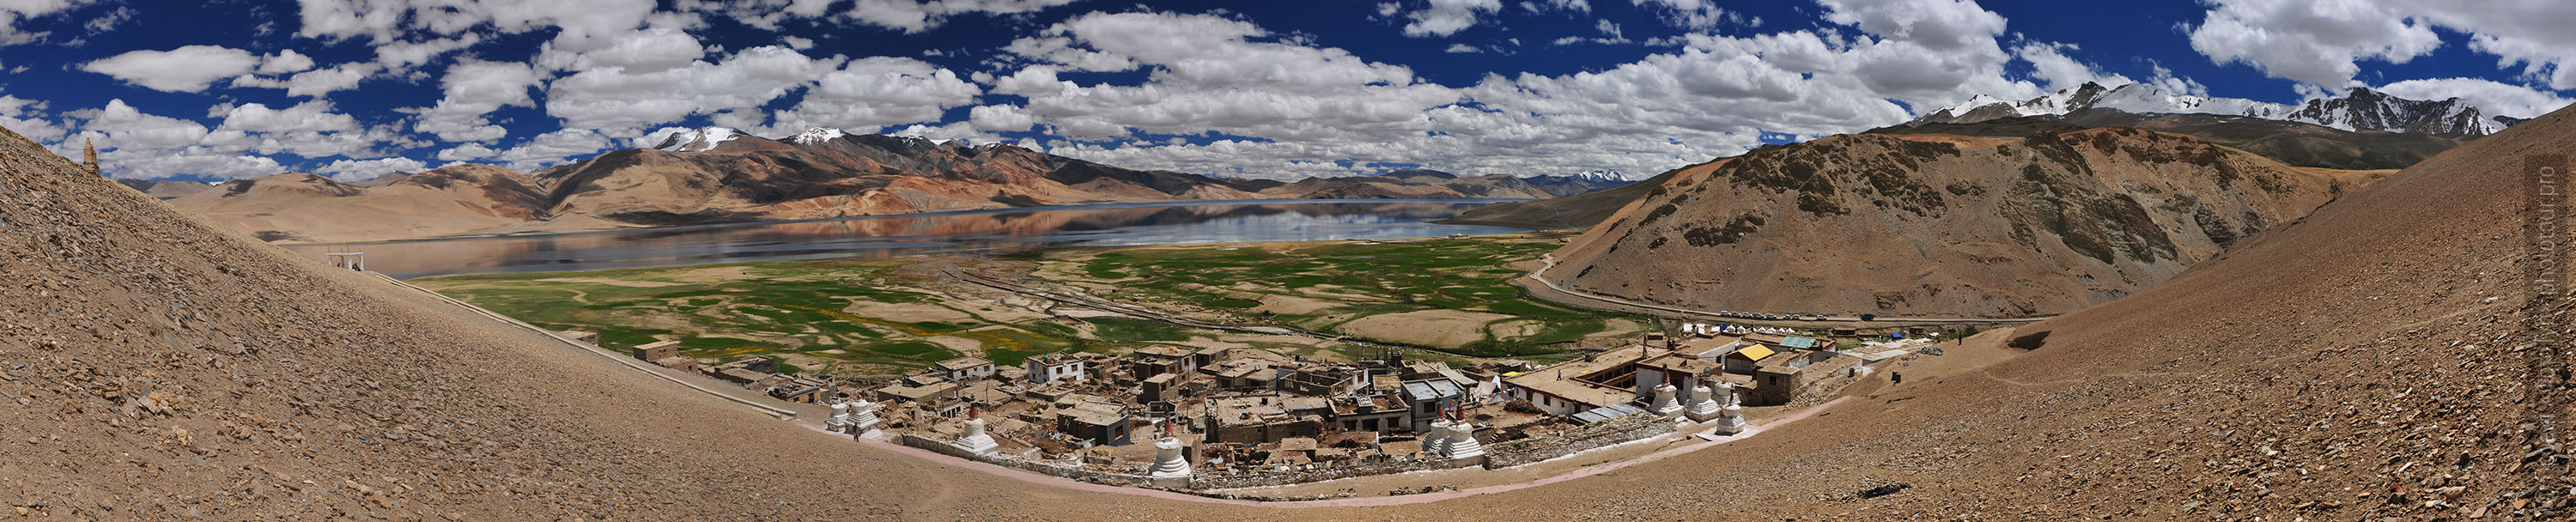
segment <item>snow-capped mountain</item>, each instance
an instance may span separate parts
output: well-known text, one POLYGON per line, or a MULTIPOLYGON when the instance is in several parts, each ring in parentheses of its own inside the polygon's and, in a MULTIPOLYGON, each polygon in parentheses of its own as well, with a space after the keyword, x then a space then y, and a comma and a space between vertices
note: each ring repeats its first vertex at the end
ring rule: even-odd
POLYGON ((2352 88, 2343 96, 2311 100, 2301 105, 2279 104, 2244 99, 2199 96, 2175 93, 2145 84, 2129 84, 2111 88, 2089 83, 2017 103, 1980 94, 1965 102, 1928 113, 1911 123, 1966 123, 2013 117, 2060 117, 2086 109, 2105 109, 2137 114, 2211 114, 2307 123, 2348 131, 2368 130, 2433 134, 2447 136, 2483 136, 2501 130, 2518 120, 2483 115, 2479 110, 2457 97, 2439 101, 2403 99, 2363 87, 2352 88))
POLYGON ((742 132, 734 129, 723 127, 710 126, 675 132, 667 137, 653 148, 674 152, 698 152, 711 151, 722 143, 743 136, 742 132))
POLYGON ((808 145, 824 142, 840 138, 846 135, 841 129, 822 127, 814 127, 790 138, 789 141, 799 144, 808 145))
POLYGON ((1570 177, 1582 181, 1600 183, 1624 183, 1635 180, 1624 172, 1612 169, 1596 169, 1575 174, 1570 177))

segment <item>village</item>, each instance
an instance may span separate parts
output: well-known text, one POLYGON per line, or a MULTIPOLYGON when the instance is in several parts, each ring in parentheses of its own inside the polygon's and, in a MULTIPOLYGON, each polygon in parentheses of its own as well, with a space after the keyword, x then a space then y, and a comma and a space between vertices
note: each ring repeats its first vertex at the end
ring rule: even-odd
POLYGON ((689 371, 790 402, 829 404, 826 429, 852 436, 1085 481, 1200 492, 1450 468, 1507 468, 1661 434, 1684 433, 1710 439, 1745 434, 1750 422, 1743 408, 1816 401, 1867 373, 1871 362, 1918 353, 1938 355, 1927 339, 1845 346, 1830 337, 1789 328, 1682 322, 1670 333, 1648 333, 1623 345, 1547 365, 1511 360, 1462 365, 1407 359, 1393 350, 1355 363, 1314 360, 1255 349, 1152 346, 1124 354, 1054 353, 1028 357, 1016 367, 971 357, 946 360, 895 379, 838 381, 778 371, 770 357, 749 357, 709 366, 676 353, 674 341, 635 346, 631 357, 668 368, 689 371))

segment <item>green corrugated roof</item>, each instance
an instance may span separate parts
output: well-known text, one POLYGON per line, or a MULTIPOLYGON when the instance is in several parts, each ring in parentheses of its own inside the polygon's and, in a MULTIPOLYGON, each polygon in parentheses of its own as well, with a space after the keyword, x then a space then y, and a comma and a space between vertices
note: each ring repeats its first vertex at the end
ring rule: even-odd
POLYGON ((1803 349, 1812 349, 1817 343, 1817 339, 1803 337, 1789 336, 1783 338, 1782 345, 1789 347, 1803 349))

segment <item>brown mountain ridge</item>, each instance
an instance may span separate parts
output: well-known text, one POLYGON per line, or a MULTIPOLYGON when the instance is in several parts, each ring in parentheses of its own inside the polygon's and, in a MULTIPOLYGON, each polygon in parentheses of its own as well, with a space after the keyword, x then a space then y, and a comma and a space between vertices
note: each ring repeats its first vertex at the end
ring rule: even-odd
POLYGON ((2364 182, 2359 175, 2296 168, 2190 136, 2121 128, 2036 133, 2018 141, 1944 135, 1844 135, 1762 150, 1682 171, 1553 255, 1560 263, 1545 276, 1578 291, 1693 309, 1941 317, 2023 317, 2067 312, 2137 292, 2215 255, 2242 238, 2293 220, 2364 182))
POLYGON ((1526 180, 1506 175, 1463 177, 1432 171, 1407 171, 1385 176, 1309 179, 1291 183, 1126 169, 999 144, 969 145, 963 142, 815 131, 778 141, 711 127, 677 135, 658 148, 621 150, 527 174, 481 165, 455 166, 346 184, 311 174, 286 174, 228 182, 212 191, 173 199, 174 204, 274 241, 351 242, 466 235, 537 233, 640 227, 829 218, 1038 206, 1198 200, 1436 198, 1543 198, 1570 195, 1603 186, 1570 181, 1526 180))

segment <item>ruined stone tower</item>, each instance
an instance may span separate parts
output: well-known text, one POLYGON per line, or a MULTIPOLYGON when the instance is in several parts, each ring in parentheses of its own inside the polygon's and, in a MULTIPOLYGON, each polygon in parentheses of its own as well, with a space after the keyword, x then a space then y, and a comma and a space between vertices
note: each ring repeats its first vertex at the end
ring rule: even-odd
POLYGON ((101 170, 97 152, 91 139, 84 138, 84 166, 93 174, 100 174, 101 170))

